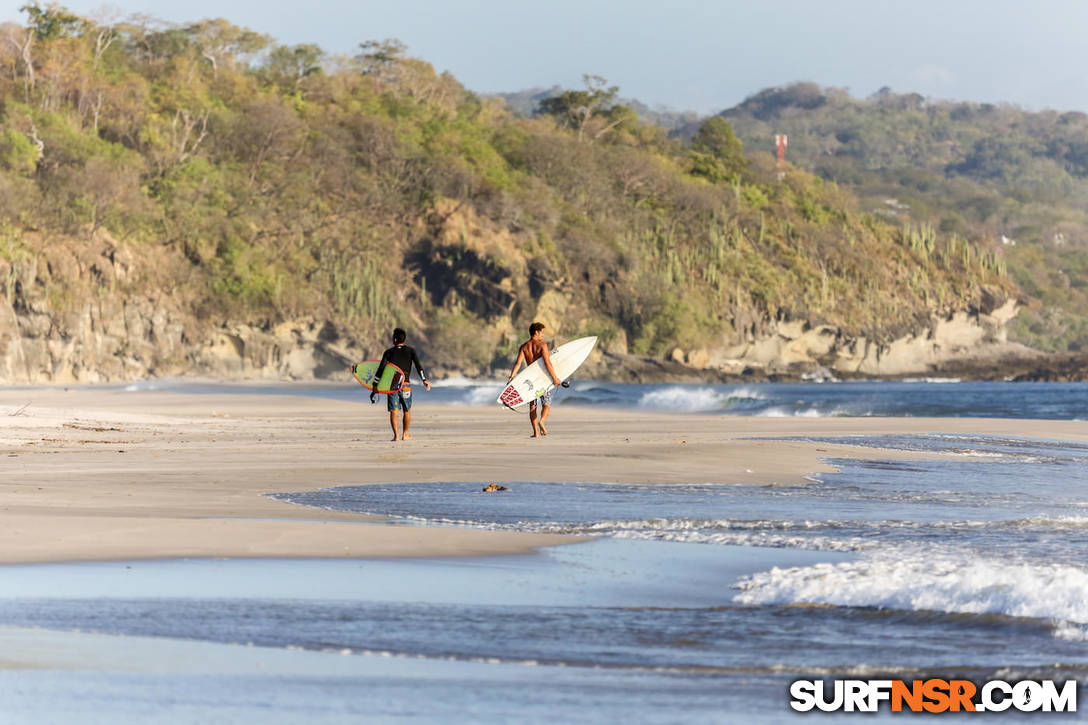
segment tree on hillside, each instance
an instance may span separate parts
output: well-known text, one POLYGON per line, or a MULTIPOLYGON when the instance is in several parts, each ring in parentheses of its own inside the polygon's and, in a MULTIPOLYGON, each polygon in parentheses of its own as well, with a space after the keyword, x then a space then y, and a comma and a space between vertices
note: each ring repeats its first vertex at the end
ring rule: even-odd
POLYGON ((238 56, 251 55, 264 49, 271 42, 269 37, 243 27, 236 26, 223 18, 205 20, 185 27, 185 31, 191 38, 195 46, 199 49, 201 56, 211 64, 213 73, 217 75, 221 63, 232 64, 238 56))
POLYGON ((744 169, 747 163, 743 154, 743 145, 734 132, 732 126, 721 117, 713 117, 705 122, 700 128, 692 142, 693 156, 693 174, 704 177, 715 183, 734 177, 744 169))
POLYGON ((23 98, 28 101, 36 83, 32 48, 35 35, 33 31, 21 27, 13 23, 5 23, 3 27, 6 41, 5 47, 12 51, 12 55, 4 57, 3 62, 6 71, 10 70, 11 78, 17 78, 20 63, 23 70, 23 98))
POLYGON ((607 80, 600 76, 587 74, 582 77, 586 88, 580 91, 569 91, 547 98, 540 102, 537 113, 553 116, 563 126, 576 131, 580 141, 589 137, 589 141, 595 141, 619 126, 637 122, 637 114, 625 106, 614 103, 619 90, 619 86, 607 86, 607 80))
POLYGON ((83 19, 69 12, 54 2, 43 9, 38 2, 21 6, 20 10, 27 13, 30 27, 38 40, 46 42, 59 38, 77 36, 84 28, 86 23, 83 19))
POLYGON ((382 41, 371 40, 360 44, 362 52, 354 58, 357 66, 365 76, 369 77, 380 92, 411 101, 430 108, 439 108, 451 113, 464 96, 464 88, 447 72, 438 75, 431 64, 419 59, 406 56, 406 45, 398 39, 387 39, 382 41))
POLYGON ((278 79, 285 79, 293 85, 297 85, 298 81, 304 78, 321 72, 321 65, 324 55, 320 47, 312 44, 302 44, 288 47, 280 45, 274 47, 265 63, 265 67, 272 77, 278 79))
POLYGON ((381 68, 394 65, 402 59, 407 49, 406 45, 398 39, 390 38, 381 41, 373 40, 366 41, 360 44, 361 53, 357 58, 364 63, 363 72, 370 74, 375 73, 381 68))
POLYGON ((361 53, 354 58, 360 65, 362 73, 374 78, 380 88, 386 84, 394 84, 397 79, 397 69, 403 58, 406 51, 406 45, 398 39, 390 38, 381 41, 370 40, 360 44, 361 53))

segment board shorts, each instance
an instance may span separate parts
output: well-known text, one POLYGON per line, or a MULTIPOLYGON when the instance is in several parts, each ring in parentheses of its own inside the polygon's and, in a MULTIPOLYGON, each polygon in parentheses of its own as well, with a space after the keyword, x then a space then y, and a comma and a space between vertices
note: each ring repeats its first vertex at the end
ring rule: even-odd
POLYGON ((550 389, 538 398, 531 402, 531 404, 535 404, 538 402, 542 405, 552 405, 552 396, 553 390, 550 389))
POLYGON ((389 411, 394 411, 399 410, 410 411, 412 405, 411 388, 406 385, 399 392, 387 394, 387 406, 389 411))

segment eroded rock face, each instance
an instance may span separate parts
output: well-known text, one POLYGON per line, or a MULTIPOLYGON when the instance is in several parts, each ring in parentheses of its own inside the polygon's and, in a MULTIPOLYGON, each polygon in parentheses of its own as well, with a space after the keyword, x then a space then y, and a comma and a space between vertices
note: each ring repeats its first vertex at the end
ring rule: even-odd
POLYGON ((958 311, 945 317, 931 319, 929 328, 882 343, 859 336, 849 335, 837 328, 827 325, 812 326, 804 320, 769 322, 762 334, 748 336, 741 342, 722 346, 716 349, 672 350, 671 359, 699 368, 737 374, 754 367, 767 373, 785 373, 804 367, 824 367, 841 374, 865 376, 896 376, 926 373, 966 361, 1007 357, 1021 357, 1031 353, 1026 347, 1008 342, 1006 324, 1016 315, 1017 303, 1010 298, 987 310, 958 311))
POLYGON ((102 235, 83 244, 43 245, 39 253, 14 260, 0 260, 0 382, 7 384, 34 383, 89 383, 173 376, 201 376, 221 378, 300 379, 325 378, 345 370, 350 356, 331 343, 327 321, 302 320, 285 323, 268 330, 246 325, 216 327, 201 321, 191 311, 188 301, 176 298, 169 280, 178 273, 167 254, 137 270, 130 256, 112 240, 102 235), (131 293, 132 288, 156 290, 150 293, 131 293))
MULTIPOLYGON (((194 352, 192 368, 205 371, 201 374, 213 377, 277 380, 302 380, 325 379, 338 374, 343 377, 351 360, 355 359, 349 353, 321 340, 320 333, 323 326, 312 322, 283 323, 269 333, 251 327, 239 326, 215 331, 204 345, 194 352)), ((175 374, 194 374, 181 371, 175 374)))
POLYGON ((344 372, 353 356, 319 339, 320 325, 304 321, 270 332, 247 326, 234 326, 217 330, 191 329, 172 319, 150 300, 128 300, 118 308, 86 306, 78 311, 77 324, 56 329, 56 335, 27 333, 8 305, 0 305, 0 381, 9 384, 32 383, 91 383, 161 377, 189 376, 244 379, 297 380, 325 379, 344 372))
MULTIPOLYGON (((347 365, 364 357, 361 347, 340 336, 333 322, 318 318, 291 320, 272 326, 210 323, 196 315, 194 301, 180 298, 174 281, 191 272, 184 261, 163 251, 141 247, 139 263, 119 244, 102 233, 87 243, 40 244, 36 253, 0 261, 0 384, 51 383, 86 383, 183 376, 237 379, 292 380, 347 378, 347 365)), ((767 377, 796 376, 814 368, 845 376, 895 376, 927 373, 967 361, 989 361, 1032 352, 1007 341, 1006 325, 1016 312, 1016 301, 983 294, 980 306, 930 320, 928 327, 882 343, 827 325, 815 325, 800 319, 769 319, 750 309, 732 310, 732 333, 719 340, 706 340, 696 349, 671 348, 663 361, 629 355, 623 330, 608 338, 587 365, 586 375, 618 380, 705 375, 709 379, 756 374, 767 377)), ((595 314, 583 301, 555 288, 541 290, 532 313, 560 341, 574 337, 595 314)), ((511 311, 490 310, 487 326, 477 332, 486 339, 518 338, 511 311)), ((505 278, 490 281, 498 289, 527 284, 523 275, 513 282, 505 278)), ((448 373, 463 372, 452 359, 448 373)), ((512 360, 492 363, 505 371, 512 360)), ((426 339, 416 343, 426 352, 426 339)))

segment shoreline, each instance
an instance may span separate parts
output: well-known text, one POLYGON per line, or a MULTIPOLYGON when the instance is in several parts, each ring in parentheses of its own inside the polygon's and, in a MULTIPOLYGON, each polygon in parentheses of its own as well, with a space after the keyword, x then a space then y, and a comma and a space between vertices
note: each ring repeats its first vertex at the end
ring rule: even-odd
POLYGON ((966 418, 755 418, 560 406, 551 413, 548 438, 529 440, 525 419, 494 408, 429 404, 424 396, 413 411, 413 441, 389 443, 388 417, 381 406, 291 395, 132 392, 21 387, 0 390, 0 513, 8 524, 0 533, 0 564, 193 558, 429 558, 528 553, 541 547, 585 541, 585 537, 408 525, 398 520, 318 509, 279 501, 263 495, 341 486, 405 482, 515 482, 797 484, 808 476, 837 471, 828 459, 919 459, 926 453, 775 438, 926 433, 973 433, 1088 442, 1088 428, 1076 421, 966 418), (329 526, 355 522, 365 526, 329 526))

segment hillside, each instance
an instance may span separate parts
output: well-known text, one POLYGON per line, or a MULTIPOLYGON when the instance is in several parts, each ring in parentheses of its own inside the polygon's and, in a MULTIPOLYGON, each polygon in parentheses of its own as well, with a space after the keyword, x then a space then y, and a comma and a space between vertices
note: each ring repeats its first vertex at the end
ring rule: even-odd
POLYGON ((498 101, 482 99, 393 42, 364 43, 357 57, 336 60, 310 45, 287 47, 221 19, 176 26, 150 21, 104 26, 57 8, 30 7, 28 26, 0 29, 11 41, 0 50, 0 280, 0 373, 6 381, 118 378, 199 373, 299 377, 334 374, 346 360, 380 352, 392 326, 399 323, 437 369, 475 375, 505 368, 528 322, 540 318, 561 338, 596 333, 611 356, 667 357, 696 368, 777 370, 827 364, 848 373, 923 370, 988 340, 999 344, 1015 289, 993 244, 978 245, 962 232, 908 224, 867 211, 843 187, 793 167, 780 180, 769 160, 745 157, 728 123, 710 121, 687 143, 640 121, 601 78, 552 98, 543 117, 519 118, 498 101), (936 325, 955 322, 958 337, 940 343, 936 325), (904 344, 892 368, 880 361, 895 340, 904 344))
MULTIPOLYGON (((722 113, 748 148, 772 151, 774 133, 788 134, 788 161, 857 193, 863 209, 895 224, 930 224, 938 230, 990 241, 1006 261, 1009 273, 1032 302, 1011 327, 1013 338, 1039 348, 1058 351, 1088 349, 1088 179, 1088 115, 1078 112, 1029 112, 1013 106, 927 100, 917 94, 895 94, 886 89, 867 99, 855 99, 842 90, 802 83, 762 91, 722 113)), ((689 138, 697 131, 697 123, 683 131, 689 138)))

